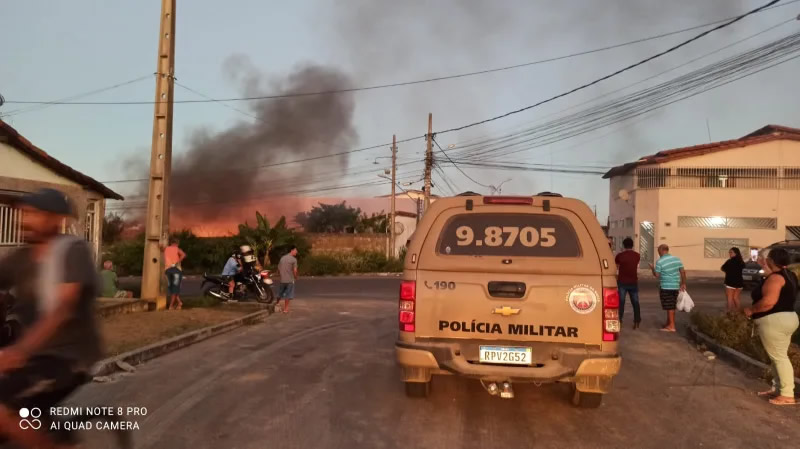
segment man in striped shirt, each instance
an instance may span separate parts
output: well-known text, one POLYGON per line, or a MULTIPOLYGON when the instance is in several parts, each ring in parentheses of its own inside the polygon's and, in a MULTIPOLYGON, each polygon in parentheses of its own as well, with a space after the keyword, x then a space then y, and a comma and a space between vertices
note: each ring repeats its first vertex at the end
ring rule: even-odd
POLYGON ((686 276, 683 264, 679 258, 669 254, 669 247, 665 244, 659 246, 658 251, 660 258, 654 267, 651 263, 650 265, 653 275, 660 281, 660 290, 659 295, 663 310, 667 310, 667 324, 660 330, 668 332, 675 332, 675 312, 679 291, 686 291, 686 276))

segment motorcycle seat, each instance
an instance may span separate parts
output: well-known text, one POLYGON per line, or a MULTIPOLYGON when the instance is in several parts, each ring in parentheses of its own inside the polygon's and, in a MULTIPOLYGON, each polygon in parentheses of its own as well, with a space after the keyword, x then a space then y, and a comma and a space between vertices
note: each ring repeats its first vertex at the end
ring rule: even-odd
POLYGON ((204 278, 211 280, 221 281, 228 282, 232 277, 233 276, 229 276, 218 274, 204 274, 204 278))

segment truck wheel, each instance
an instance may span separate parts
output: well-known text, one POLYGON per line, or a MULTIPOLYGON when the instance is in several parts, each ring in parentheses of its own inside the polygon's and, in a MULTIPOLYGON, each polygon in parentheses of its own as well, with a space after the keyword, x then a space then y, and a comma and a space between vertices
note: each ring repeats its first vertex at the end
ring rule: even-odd
POLYGON ((581 392, 576 389, 574 385, 572 387, 572 402, 574 406, 582 408, 593 409, 600 407, 603 398, 603 394, 597 393, 591 393, 581 392))
POLYGON ((407 397, 414 398, 425 398, 429 396, 431 386, 431 382, 405 382, 405 390, 407 397))

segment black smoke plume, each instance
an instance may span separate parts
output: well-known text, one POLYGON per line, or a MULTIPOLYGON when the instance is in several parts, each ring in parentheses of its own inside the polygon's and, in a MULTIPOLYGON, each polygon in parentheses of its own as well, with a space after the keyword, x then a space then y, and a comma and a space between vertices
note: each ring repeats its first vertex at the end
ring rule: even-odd
MULTIPOLYGON (((318 95, 234 103, 234 107, 252 115, 252 119, 243 118, 236 126, 220 131, 196 130, 189 138, 188 149, 173 157, 170 199, 174 212, 188 209, 199 218, 212 218, 218 214, 218 206, 250 199, 263 198, 300 188, 314 181, 315 174, 346 169, 349 159, 345 156, 326 158, 320 161, 292 164, 269 168, 271 164, 341 152, 357 144, 357 134, 353 125, 354 101, 351 94, 318 95)), ((309 64, 299 67, 283 79, 271 80, 257 70, 243 57, 231 57, 226 63, 227 72, 241 85, 244 96, 285 94, 346 89, 354 86, 348 76, 332 68, 309 64)))

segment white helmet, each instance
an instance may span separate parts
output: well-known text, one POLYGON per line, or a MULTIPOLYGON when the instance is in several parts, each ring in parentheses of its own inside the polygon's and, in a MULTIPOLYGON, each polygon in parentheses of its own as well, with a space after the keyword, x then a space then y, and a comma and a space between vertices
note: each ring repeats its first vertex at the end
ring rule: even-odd
POLYGON ((243 260, 247 263, 252 263, 256 262, 256 257, 252 250, 250 246, 246 245, 241 245, 240 248, 241 253, 243 256, 243 260))

